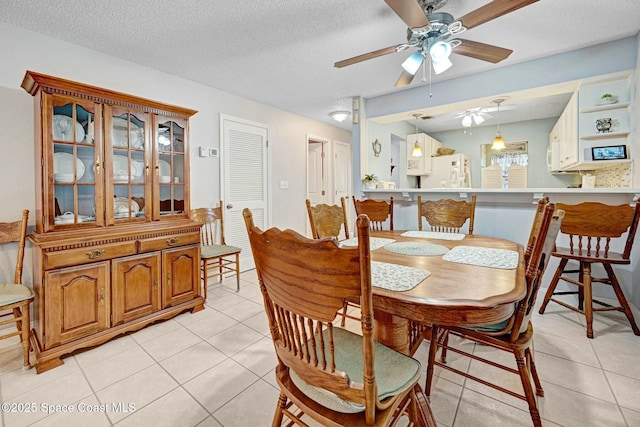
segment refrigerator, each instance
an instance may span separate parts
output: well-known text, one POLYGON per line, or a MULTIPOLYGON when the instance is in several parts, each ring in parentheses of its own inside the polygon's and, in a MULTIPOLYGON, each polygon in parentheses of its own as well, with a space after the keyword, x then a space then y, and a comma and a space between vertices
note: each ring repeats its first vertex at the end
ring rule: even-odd
POLYGON ((424 175, 420 177, 420 188, 471 188, 471 177, 469 160, 465 154, 454 154, 453 155, 439 156, 431 158, 432 168, 430 175, 424 175))

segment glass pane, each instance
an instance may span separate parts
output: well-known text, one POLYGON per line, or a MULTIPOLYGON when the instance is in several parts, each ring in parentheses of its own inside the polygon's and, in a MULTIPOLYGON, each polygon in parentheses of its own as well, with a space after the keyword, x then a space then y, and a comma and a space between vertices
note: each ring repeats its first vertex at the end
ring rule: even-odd
POLYGON ((130 219, 144 216, 145 194, 145 182, 147 178, 145 174, 145 149, 144 130, 145 122, 131 113, 124 113, 112 118, 111 138, 113 154, 114 216, 116 220, 130 219))
POLYGON ((54 98, 52 132, 54 140, 53 149, 53 186, 54 204, 53 209, 55 225, 67 225, 95 221, 95 207, 96 203, 94 165, 95 149, 93 145, 93 137, 87 142, 87 130, 90 129, 93 136, 93 131, 90 125, 94 119, 94 113, 75 103, 67 103, 60 105, 54 105, 61 100, 54 98))
POLYGON ((158 131, 159 170, 160 202, 160 211, 161 215, 172 215, 184 213, 185 159, 185 127, 171 120, 167 120, 159 124, 158 131))

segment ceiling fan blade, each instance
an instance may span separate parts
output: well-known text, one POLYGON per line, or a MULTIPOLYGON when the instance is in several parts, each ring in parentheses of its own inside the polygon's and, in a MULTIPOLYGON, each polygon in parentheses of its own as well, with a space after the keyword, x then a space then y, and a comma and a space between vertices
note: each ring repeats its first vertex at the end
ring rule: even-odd
POLYGON ((467 29, 470 29, 477 26, 526 6, 527 6, 540 0, 493 0, 493 1, 469 13, 458 19, 467 29))
POLYGON ((420 28, 429 25, 429 21, 424 12, 416 0, 384 0, 388 5, 405 23, 410 28, 420 28))
POLYGON ((409 85, 412 81, 414 77, 415 76, 411 74, 404 70, 403 70, 400 76, 394 86, 400 88, 398 87, 403 87, 409 85))
POLYGON ((466 40, 461 40, 462 43, 453 50, 454 53, 482 60, 493 63, 497 63, 507 58, 513 51, 509 49, 502 48, 497 46, 487 44, 464 39, 466 40))
POLYGON ((351 58, 336 62, 333 66, 337 68, 340 68, 354 64, 360 62, 378 57, 389 54, 397 52, 399 48, 405 46, 401 44, 402 45, 392 46, 374 51, 353 57, 351 58))

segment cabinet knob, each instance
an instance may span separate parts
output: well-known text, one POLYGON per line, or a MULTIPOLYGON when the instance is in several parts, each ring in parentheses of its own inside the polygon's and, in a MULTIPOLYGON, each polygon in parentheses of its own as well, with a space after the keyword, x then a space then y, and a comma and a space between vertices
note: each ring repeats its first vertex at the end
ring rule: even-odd
POLYGON ((233 205, 231 204, 227 204, 226 207, 228 209, 232 209, 233 207, 233 205))
POLYGON ((172 246, 178 243, 179 241, 179 239, 175 237, 172 237, 166 240, 167 245, 172 246))
POLYGON ((101 249, 94 249, 90 251, 85 254, 91 259, 96 259, 101 257, 105 254, 105 250, 101 249))

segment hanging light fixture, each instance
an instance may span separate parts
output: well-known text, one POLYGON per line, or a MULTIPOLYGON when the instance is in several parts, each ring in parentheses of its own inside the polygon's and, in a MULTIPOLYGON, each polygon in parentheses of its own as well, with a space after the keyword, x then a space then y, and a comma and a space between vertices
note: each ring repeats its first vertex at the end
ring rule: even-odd
POLYGON ((424 57, 421 51, 417 51, 408 57, 402 64, 403 69, 408 73, 412 75, 415 75, 423 61, 424 57))
MULTIPOLYGON (((420 157, 423 155, 421 146, 420 145, 417 138, 416 137, 416 141, 412 151, 412 157, 420 157)), ((418 132, 418 118, 422 115, 419 113, 413 114, 414 118, 415 116, 415 134, 419 133, 418 132)))
POLYGON ((497 131, 491 147, 494 150, 501 150, 505 148, 505 144, 500 132, 500 104, 505 101, 505 97, 492 100, 492 102, 497 104, 497 131))

